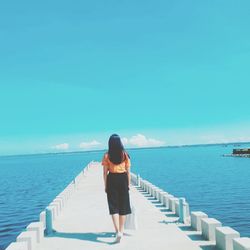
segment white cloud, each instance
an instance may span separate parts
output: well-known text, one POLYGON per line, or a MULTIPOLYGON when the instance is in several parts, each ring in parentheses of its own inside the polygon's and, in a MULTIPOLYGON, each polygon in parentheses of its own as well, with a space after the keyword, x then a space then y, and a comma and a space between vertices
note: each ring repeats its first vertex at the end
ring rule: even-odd
POLYGON ((100 144, 101 146, 101 143, 95 140, 88 142, 81 142, 79 146, 81 149, 88 149, 99 146, 100 144))
POLYGON ((61 143, 63 144, 59 144, 52 147, 53 149, 60 150, 68 150, 69 148, 69 144, 67 143, 61 143))
POLYGON ((125 137, 124 137, 122 138, 121 139, 121 140, 123 144, 124 145, 125 145, 129 144, 129 140, 125 137))
POLYGON ((166 142, 151 138, 147 138, 145 135, 141 134, 136 134, 138 135, 135 135, 130 138, 125 138, 127 137, 122 138, 122 143, 123 141, 124 145, 127 145, 139 147, 153 147, 164 146, 166 142))

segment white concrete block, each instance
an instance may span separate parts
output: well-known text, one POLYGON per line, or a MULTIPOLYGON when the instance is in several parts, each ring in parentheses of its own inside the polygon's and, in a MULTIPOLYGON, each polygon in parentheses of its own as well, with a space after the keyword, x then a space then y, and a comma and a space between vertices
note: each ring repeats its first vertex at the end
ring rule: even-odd
POLYGON ((84 179, 87 175, 87 169, 85 167, 82 172, 84 179))
POLYGON ((42 211, 39 216, 39 221, 41 222, 44 229, 46 228, 46 212, 44 211, 42 211))
POLYGON ((67 202, 69 198, 69 192, 65 189, 62 191, 63 192, 58 195, 64 197, 65 201, 67 202))
POLYGON ((158 194, 160 195, 159 200, 163 205, 163 199, 165 194, 167 194, 167 192, 163 191, 162 191, 158 194))
POLYGON ((229 227, 217 227, 215 231, 216 242, 216 246, 218 249, 225 250, 233 250, 233 239, 235 238, 239 238, 240 236, 239 232, 238 232, 233 229, 229 227))
POLYGON ((59 194, 58 197, 60 197, 64 200, 63 201, 64 206, 68 200, 68 195, 65 193, 63 192, 59 194))
POLYGON ((144 180, 143 179, 144 186, 144 188, 143 186, 144 191, 148 191, 147 190, 148 181, 144 180))
POLYGON ((79 182, 81 182, 83 175, 82 177, 82 173, 79 173, 76 178, 78 181, 79 182))
POLYGON ((151 184, 147 184, 147 192, 149 195, 151 191, 151 187, 152 185, 151 184))
POLYGON ((143 186, 142 187, 145 192, 147 191, 147 181, 145 180, 143 180, 143 186))
POLYGON ((233 239, 233 250, 250 250, 250 238, 246 237, 241 237, 243 238, 237 238, 233 239))
POLYGON ((189 203, 188 202, 184 202, 185 211, 186 213, 186 217, 190 217, 190 212, 189 203))
POLYGON ((64 192, 64 191, 60 193, 56 196, 59 197, 62 199, 63 199, 64 203, 64 205, 67 200, 66 194, 64 192))
POLYGON ((178 217, 179 215, 179 199, 174 201, 175 211, 175 213, 178 217))
POLYGON ((141 189, 144 189, 144 181, 141 177, 140 181, 140 185, 141 189))
POLYGON ((59 207, 58 203, 51 202, 49 205, 49 207, 53 207, 55 212, 54 213, 54 218, 56 218, 60 213, 59 207))
POLYGON ((71 182, 66 188, 65 190, 68 194, 70 197, 71 195, 72 194, 74 189, 74 184, 73 186, 71 182))
POLYGON ((174 197, 170 197, 169 200, 169 209, 173 212, 175 213, 175 201, 178 201, 178 198, 174 197))
POLYGON ((55 206, 57 211, 57 215, 59 215, 62 209, 60 201, 57 201, 53 200, 49 205, 55 206))
POLYGON ((164 194, 163 200, 163 204, 165 205, 167 209, 170 209, 169 200, 169 199, 175 197, 173 195, 169 194, 164 194))
POLYGON ((153 192, 152 196, 155 198, 157 198, 157 191, 160 189, 158 187, 154 186, 153 188, 153 192))
POLYGON ((154 197, 159 201, 160 197, 160 192, 163 190, 159 188, 157 188, 156 190, 155 188, 155 192, 154 195, 155 193, 154 197))
POLYGON ((62 210, 65 204, 64 198, 61 196, 57 196, 55 199, 55 201, 59 201, 61 206, 61 210, 62 210))
POLYGON ((28 244, 25 240, 25 242, 14 242, 9 245, 6 249, 7 250, 28 250, 28 244))
POLYGON ((191 227, 196 230, 199 231, 201 231, 201 218, 207 218, 208 216, 208 215, 200 211, 194 211, 196 212, 191 212, 191 227))
POLYGON ((26 231, 35 231, 37 235, 37 243, 39 243, 43 240, 44 236, 44 232, 43 223, 41 222, 33 222, 29 224, 26 229, 28 230, 26 231))
POLYGON ((25 231, 18 235, 18 236, 16 240, 18 242, 27 242, 28 250, 34 250, 36 248, 37 242, 37 235, 35 231, 25 231))
POLYGON ((188 220, 190 219, 190 213, 189 204, 186 202, 184 202, 184 219, 185 223, 189 221, 188 220))
POLYGON ((45 235, 50 235, 53 231, 53 209, 55 208, 51 207, 46 207, 45 214, 46 212, 46 222, 45 235))
POLYGON ((151 194, 150 193, 151 191, 151 187, 154 186, 150 183, 148 183, 147 186, 147 193, 151 194))
POLYGON ((56 207, 54 206, 48 206, 47 208, 51 210, 52 216, 52 220, 55 220, 56 218, 56 207))
POLYGON ((202 234, 204 237, 206 239, 210 241, 215 241, 215 229, 222 226, 221 222, 213 218, 202 218, 201 220, 201 224, 202 234))
POLYGON ((138 187, 141 187, 141 178, 139 174, 136 176, 137 180, 136 183, 138 187))
POLYGON ((157 186, 151 185, 150 188, 150 195, 154 197, 154 190, 156 187, 157 186))

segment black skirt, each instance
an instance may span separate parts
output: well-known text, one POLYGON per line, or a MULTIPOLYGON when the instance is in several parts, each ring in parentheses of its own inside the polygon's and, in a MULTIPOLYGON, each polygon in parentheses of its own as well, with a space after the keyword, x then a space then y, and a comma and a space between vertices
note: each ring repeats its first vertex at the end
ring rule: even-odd
POLYGON ((131 213, 130 202, 129 197, 128 178, 127 173, 109 173, 107 177, 107 196, 109 209, 109 213, 112 214, 126 215, 131 213))

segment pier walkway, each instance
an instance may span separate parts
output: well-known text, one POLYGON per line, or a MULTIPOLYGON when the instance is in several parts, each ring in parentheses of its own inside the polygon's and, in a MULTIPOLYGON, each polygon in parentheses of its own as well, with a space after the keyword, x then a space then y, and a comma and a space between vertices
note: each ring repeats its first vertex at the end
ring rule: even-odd
POLYGON ((136 209, 138 220, 138 229, 135 231, 125 231, 125 235, 119 244, 113 244, 115 238, 113 226, 108 210, 106 196, 103 185, 102 168, 101 164, 96 164, 90 167, 85 177, 81 179, 66 205, 58 217, 53 222, 53 228, 56 231, 51 235, 44 238, 41 243, 37 245, 37 250, 70 250, 115 249, 150 250, 154 249, 159 250, 196 250, 201 249, 197 243, 189 238, 174 222, 177 218, 172 215, 167 216, 165 207, 155 204, 153 199, 136 187, 132 186, 130 193, 131 200, 136 209))

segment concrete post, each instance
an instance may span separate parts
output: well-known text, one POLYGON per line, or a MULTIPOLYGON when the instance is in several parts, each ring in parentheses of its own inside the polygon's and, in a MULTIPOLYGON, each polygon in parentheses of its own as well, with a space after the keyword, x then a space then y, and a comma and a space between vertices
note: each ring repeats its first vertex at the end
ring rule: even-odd
POLYGON ((235 238, 239 238, 240 236, 239 232, 238 232, 233 229, 229 227, 217 227, 215 231, 216 239, 216 247, 221 250, 233 250, 233 239, 235 238))
POLYGON ((200 211, 194 211, 196 212, 191 212, 191 227, 194 229, 198 231, 201 231, 201 219, 204 218, 208 218, 208 215, 200 211))
POLYGON ((44 230, 46 227, 46 211, 42 211, 39 216, 39 221, 42 222, 43 228, 44 230))
POLYGON ((63 208, 63 199, 61 197, 57 197, 52 201, 59 204, 60 210, 60 212, 63 208))
POLYGON ((183 205, 185 206, 183 206, 184 212, 184 223, 189 223, 190 217, 189 204, 185 201, 183 205))
POLYGON ((206 239, 210 241, 215 241, 215 229, 222 226, 221 222, 213 218, 202 218, 201 221, 202 234, 204 237, 206 239))
POLYGON ((42 222, 33 222, 31 223, 26 227, 27 231, 32 231, 36 232, 37 236, 36 238, 37 242, 37 243, 41 243, 42 239, 43 241, 44 235, 44 230, 42 222))
POLYGON ((177 199, 177 201, 176 199, 174 203, 175 207, 175 211, 174 209, 176 215, 179 216, 179 199, 177 199))
POLYGON ((233 250, 250 250, 250 238, 246 237, 241 237, 243 238, 237 238, 233 239, 233 250))
POLYGON ((59 208, 59 204, 57 203, 51 202, 49 205, 49 207, 55 208, 52 210, 54 210, 53 213, 53 218, 51 219, 54 219, 58 216, 60 212, 59 208))
POLYGON ((148 194, 149 192, 149 190, 151 183, 147 181, 144 183, 146 183, 145 186, 145 190, 148 194))
POLYGON ((164 203, 164 195, 168 193, 164 191, 161 191, 160 194, 160 201, 163 205, 164 203))
POLYGON ((45 235, 49 235, 53 233, 53 229, 52 218, 52 210, 50 208, 46 208, 46 224, 45 235))
POLYGON ((154 196, 154 188, 156 188, 156 186, 152 185, 150 187, 150 194, 153 198, 154 196))
POLYGON ((162 189, 158 188, 156 194, 156 198, 160 203, 161 201, 161 193, 164 191, 162 189))
POLYGON ((83 177, 86 177, 87 173, 87 171, 86 167, 85 167, 82 172, 83 173, 83 177))
POLYGON ((175 208, 175 201, 176 201, 179 199, 175 197, 171 197, 170 199, 169 197, 169 208, 172 212, 176 213, 175 208))
POLYGON ((21 233, 20 233, 16 240, 18 242, 27 242, 28 250, 34 250, 36 248, 37 242, 37 235, 35 231, 25 231, 21 233))
POLYGON ((179 222, 184 223, 184 206, 185 198, 179 198, 179 222))
POLYGON ((137 186, 140 187, 141 185, 140 180, 140 176, 141 175, 137 174, 137 186))
POLYGON ((163 200, 163 204, 165 205, 167 209, 170 209, 170 206, 169 199, 175 197, 172 195, 168 194, 164 194, 163 200))

